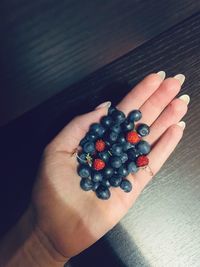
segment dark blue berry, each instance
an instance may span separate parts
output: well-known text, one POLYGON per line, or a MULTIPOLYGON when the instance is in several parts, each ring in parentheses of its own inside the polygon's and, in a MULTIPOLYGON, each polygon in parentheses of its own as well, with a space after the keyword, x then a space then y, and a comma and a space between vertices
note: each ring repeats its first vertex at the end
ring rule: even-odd
POLYGON ((125 152, 129 150, 129 149, 133 147, 133 145, 131 143, 127 142, 125 143, 124 143, 122 147, 123 147, 123 151, 125 151, 125 152))
POLYGON ((143 155, 143 154, 145 155, 149 153, 151 149, 151 147, 149 143, 143 140, 141 140, 137 145, 136 147, 139 153, 143 155))
POLYGON ((127 165, 127 169, 129 173, 136 173, 138 171, 138 167, 136 166, 135 162, 131 161, 133 162, 128 162, 127 165))
POLYGON ((86 136, 82 139, 81 140, 79 144, 79 145, 83 147, 83 146, 87 141, 88 143, 88 140, 86 136))
POLYGON ((81 176, 83 178, 88 178, 91 174, 91 168, 89 166, 85 165, 80 165, 78 169, 78 173, 80 177, 81 176))
POLYGON ((112 116, 104 116, 103 118, 102 116, 101 123, 105 128, 109 128, 111 125, 113 121, 111 117, 112 116))
POLYGON ((131 111, 128 115, 128 120, 131 122, 139 121, 142 117, 142 113, 138 110, 135 110, 131 111))
POLYGON ((110 164, 113 168, 117 168, 121 167, 122 163, 121 158, 116 156, 112 156, 110 159, 110 164))
POLYGON ((121 156, 123 150, 121 145, 117 143, 116 143, 112 145, 111 151, 112 155, 121 156))
POLYGON ((130 181, 126 179, 123 179, 120 185, 120 188, 124 190, 124 192, 130 192, 132 189, 132 185, 130 181))
POLYGON ((122 153, 121 158, 122 163, 125 163, 128 159, 128 155, 126 153, 122 153))
POLYGON ((130 148, 127 152, 129 160, 134 160, 139 156, 139 152, 134 148, 130 148))
POLYGON ((98 198, 105 200, 109 199, 111 195, 111 194, 108 188, 107 188, 103 186, 99 186, 96 190, 96 194, 98 198))
POLYGON ((129 173, 125 165, 122 165, 118 170, 118 172, 117 172, 120 177, 126 177, 129 173))
POLYGON ((93 123, 90 127, 90 131, 91 131, 98 135, 98 137, 102 137, 105 132, 105 128, 100 124, 98 123, 93 123))
POLYGON ((108 179, 104 179, 101 181, 101 185, 107 188, 109 188, 111 186, 109 180, 108 179))
POLYGON ((121 133, 120 133, 117 140, 118 143, 122 144, 126 143, 126 139, 124 135, 121 133))
POLYGON ((90 179, 86 178, 82 178, 80 182, 80 185, 83 190, 88 191, 92 189, 93 185, 92 181, 90 179))
POLYGON ((113 168, 109 167, 105 167, 107 168, 104 168, 103 173, 104 177, 108 178, 112 176, 114 172, 113 168))
POLYGON ((122 130, 125 131, 130 131, 134 129, 134 123, 127 120, 125 120, 122 125, 122 130))
POLYGON ((118 176, 112 176, 109 180, 111 185, 114 187, 116 187, 120 186, 121 182, 122 182, 122 178, 118 176))
POLYGON ((94 142, 95 141, 98 139, 98 135, 96 133, 92 132, 88 132, 86 135, 87 140, 90 141, 94 142))
POLYGON ((141 136, 143 137, 148 135, 150 131, 150 127, 146 124, 140 124, 137 128, 137 133, 141 136))
POLYGON ((95 191, 96 191, 100 184, 99 182, 93 182, 92 185, 92 190, 95 191))
POLYGON ((81 151, 78 155, 78 162, 81 164, 87 164, 86 158, 87 154, 82 152, 81 151))
POLYGON ((89 142, 86 142, 83 146, 83 151, 86 153, 94 153, 95 149, 95 146, 93 142, 87 141, 89 142))
POLYGON ((107 152, 109 151, 101 151, 103 152, 99 152, 99 158, 100 158, 105 162, 107 162, 109 160, 110 156, 111 155, 107 152))
POLYGON ((117 142, 116 141, 118 137, 118 134, 115 132, 112 131, 108 133, 106 137, 107 141, 111 143, 117 142))
POLYGON ((102 181, 103 177, 103 174, 102 173, 98 171, 94 171, 91 175, 91 178, 93 182, 98 182, 102 181))
POLYGON ((121 132, 121 126, 117 124, 113 124, 112 126, 111 124, 110 130, 118 134, 121 132))
POLYGON ((126 118, 124 113, 122 111, 116 110, 112 112, 112 116, 113 120, 118 124, 122 124, 120 123, 124 122, 125 118, 126 118))
POLYGON ((116 107, 110 106, 108 110, 108 115, 111 115, 114 111, 118 110, 115 108, 116 107))

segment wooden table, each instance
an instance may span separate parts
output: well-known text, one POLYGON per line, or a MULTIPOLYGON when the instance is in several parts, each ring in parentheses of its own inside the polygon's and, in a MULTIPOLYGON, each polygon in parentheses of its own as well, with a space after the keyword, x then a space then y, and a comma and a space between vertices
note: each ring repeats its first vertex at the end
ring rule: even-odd
MULTIPOLYGON (((200 159, 199 155, 200 143, 199 133, 200 117, 200 18, 200 13, 194 13, 197 8, 198 4, 194 2, 190 11, 195 14, 183 21, 183 13, 179 10, 182 17, 177 15, 174 21, 180 23, 164 31, 168 27, 161 27, 150 36, 144 37, 146 42, 138 38, 136 45, 144 43, 133 50, 133 43, 129 46, 127 37, 127 44, 123 44, 123 37, 120 44, 120 35, 116 37, 120 45, 124 49, 118 47, 114 54, 110 53, 104 54, 102 44, 98 48, 103 60, 98 62, 96 49, 87 61, 86 52, 80 51, 86 49, 80 44, 76 44, 81 53, 69 52, 74 61, 71 68, 70 79, 60 66, 66 70, 70 64, 70 60, 57 65, 56 62, 65 52, 56 48, 56 44, 52 44, 57 53, 47 49, 44 64, 45 73, 42 77, 42 57, 36 68, 35 62, 24 56, 12 66, 6 63, 5 75, 0 80, 10 91, 4 94, 4 107, 5 115, 2 121, 8 123, 0 128, 0 160, 1 174, 0 205, 1 217, 0 230, 2 234, 9 229, 26 208, 34 181, 41 153, 44 147, 61 128, 72 118, 77 114, 89 111, 100 102, 110 99, 115 104, 139 81, 147 74, 153 71, 166 70, 168 77, 180 73, 184 73, 187 79, 180 94, 187 93, 191 96, 189 112, 185 118, 187 124, 183 139, 176 150, 160 172, 143 192, 139 199, 123 220, 111 231, 94 245, 70 261, 71 266, 138 266, 169 267, 184 266, 198 267, 200 263, 200 159), (34 90, 24 93, 14 93, 17 101, 22 104, 22 108, 8 107, 6 112, 5 104, 11 93, 15 82, 18 89, 27 87, 29 81, 34 90), (76 59, 82 56, 81 66, 77 67, 76 59), (25 73, 29 78, 21 76, 27 65, 29 72, 25 73), (51 63, 55 68, 54 73, 47 75, 52 67, 51 63), (46 92, 41 92, 41 87, 45 85, 46 92), (53 96, 44 102, 42 101, 52 94, 53 89, 53 96), (28 105, 22 101, 26 102, 24 97, 28 97, 28 105), (52 52, 53 64, 49 58, 52 52), (9 117, 9 108, 13 111, 9 117), (18 70, 16 66, 21 63, 18 70), (14 117, 18 118, 9 122, 14 117), (54 92, 60 92, 56 96, 54 92), (112 63, 106 64, 114 59, 112 63), (124 56, 118 57, 127 52, 124 56), (161 34, 157 35, 162 30, 161 34)), ((7 59, 12 61, 11 55, 1 53, 4 64, 7 59)), ((115 48, 114 43, 109 42, 107 49, 115 48)), ((19 46, 17 51, 22 55, 23 49, 19 46)), ((1 43, 1 52, 6 48, 1 43)), ((34 48, 30 51, 34 56, 34 48)), ((146 34, 150 28, 146 27, 146 34)), ((14 99, 10 102, 14 105, 14 99)), ((155 20, 152 26, 156 25, 155 20)), ((171 25, 175 24, 171 20, 171 25)), ((23 8, 21 12, 25 12, 23 8)))

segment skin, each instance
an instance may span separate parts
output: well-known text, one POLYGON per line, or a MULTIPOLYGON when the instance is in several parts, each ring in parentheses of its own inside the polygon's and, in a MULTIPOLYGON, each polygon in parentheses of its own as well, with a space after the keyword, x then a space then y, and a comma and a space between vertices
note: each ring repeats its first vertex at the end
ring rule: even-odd
MULTIPOLYGON (((29 209, 25 212, 16 229, 3 240, 4 247, 12 246, 8 241, 20 231, 27 233, 24 234, 23 245, 20 243, 11 255, 3 256, 3 250, 0 246, 0 263, 3 262, 5 267, 9 266, 28 266, 26 265, 16 265, 20 260, 20 256, 21 246, 33 259, 34 265, 29 260, 29 266, 43 266, 48 262, 49 266, 62 266, 65 261, 81 252, 90 246, 116 225, 134 203, 141 192, 152 178, 148 171, 141 170, 135 175, 129 174, 128 179, 133 183, 133 190, 128 194, 117 188, 111 188, 111 198, 105 201, 98 199, 95 194, 91 191, 86 192, 81 189, 79 184, 80 178, 77 174, 77 159, 73 153, 78 146, 79 142, 84 136, 88 129, 91 123, 99 121, 100 118, 107 113, 107 107, 102 107, 91 112, 74 118, 52 141, 45 149, 43 155, 38 173, 36 182, 33 189, 32 198, 29 209), (35 243, 41 247, 42 254, 45 264, 43 265, 35 257, 35 243), (12 258, 14 254, 19 256, 15 256, 15 265, 7 258, 12 258), (25 224, 27 231, 22 229, 25 224), (29 243, 29 250, 26 248, 29 243)), ((127 94, 127 96, 116 106, 127 114, 134 109, 141 109, 143 116, 141 121, 151 126, 151 133, 145 139, 152 144, 152 150, 149 155, 150 167, 155 175, 173 151, 182 137, 183 133, 183 128, 177 124, 187 112, 187 103, 180 99, 175 98, 181 89, 181 85, 180 81, 174 78, 168 78, 164 80, 157 74, 154 73, 149 75, 127 94)))

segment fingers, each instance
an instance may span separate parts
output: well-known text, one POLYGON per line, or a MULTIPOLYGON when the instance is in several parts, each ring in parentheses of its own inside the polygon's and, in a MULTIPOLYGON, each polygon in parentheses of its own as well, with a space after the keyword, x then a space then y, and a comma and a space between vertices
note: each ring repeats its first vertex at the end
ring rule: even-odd
MULTIPOLYGON (((148 154, 149 160, 149 165, 154 175, 158 172, 170 155, 174 150, 181 139, 183 134, 184 127, 184 123, 180 123, 183 125, 181 126, 180 126, 176 124, 169 127, 153 148, 149 155, 148 154)), ((135 176, 135 180, 137 180, 137 187, 139 187, 137 191, 141 191, 149 182, 152 178, 152 177, 148 171, 142 169, 141 168, 135 176)), ((130 175, 130 179, 133 179, 133 176, 130 175)))
POLYGON ((154 92, 149 98, 140 108, 141 111, 143 115, 142 120, 143 123, 148 123, 146 124, 151 125, 153 123, 163 110, 172 100, 179 92, 181 88, 181 84, 179 80, 174 78, 169 78, 165 80, 164 80, 159 89, 154 92))
POLYGON ((165 77, 165 72, 159 72, 159 74, 154 73, 147 76, 129 92, 117 106, 117 107, 121 110, 127 115, 131 110, 140 108, 141 105, 158 89, 165 77))
POLYGON ((157 141, 160 136, 172 125, 178 123, 183 117, 186 113, 188 108, 188 103, 178 98, 174 100, 173 100, 162 113, 155 122, 151 125, 150 134, 151 135, 146 136, 144 139, 151 144, 152 144, 157 141))
POLYGON ((47 149, 52 149, 55 151, 64 151, 68 153, 73 153, 76 148, 78 147, 80 140, 84 137, 86 133, 89 129, 90 125, 99 121, 102 116, 107 114, 108 109, 111 104, 110 102, 105 102, 99 106, 93 111, 76 117, 68 124, 64 127, 61 131, 53 140, 48 146, 47 149))

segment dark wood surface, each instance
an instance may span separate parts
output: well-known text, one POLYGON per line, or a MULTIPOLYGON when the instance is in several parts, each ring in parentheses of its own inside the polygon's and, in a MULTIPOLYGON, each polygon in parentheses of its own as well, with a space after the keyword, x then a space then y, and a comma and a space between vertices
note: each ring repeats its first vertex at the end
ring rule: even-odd
POLYGON ((102 239, 93 246, 70 261, 72 266, 131 266, 154 266, 158 267, 179 266, 199 267, 200 257, 200 234, 199 230, 200 220, 200 160, 199 153, 200 143, 199 132, 200 118, 199 114, 200 110, 200 13, 197 13, 191 17, 113 62, 109 64, 45 102, 41 105, 0 129, 0 156, 1 176, 0 199, 1 221, 0 225, 1 234, 7 230, 17 219, 26 207, 30 197, 31 190, 35 177, 41 152, 44 147, 52 138, 74 115, 88 111, 98 104, 105 100, 110 100, 115 104, 124 95, 140 80, 147 74, 154 71, 166 70, 168 77, 183 72, 186 76, 186 80, 181 93, 187 93, 191 96, 190 111, 185 118, 187 125, 183 139, 176 151, 161 171, 144 191, 134 206, 120 223, 102 239))
POLYGON ((145 0, 141 1, 135 0, 83 0, 76 1, 70 0, 41 0, 37 1, 13 0, 2 0, 0 4, 0 34, 1 38, 0 45, 0 125, 4 124, 59 92, 96 70, 121 56, 196 12, 200 9, 200 1, 181 0, 176 1, 172 0, 145 0))

